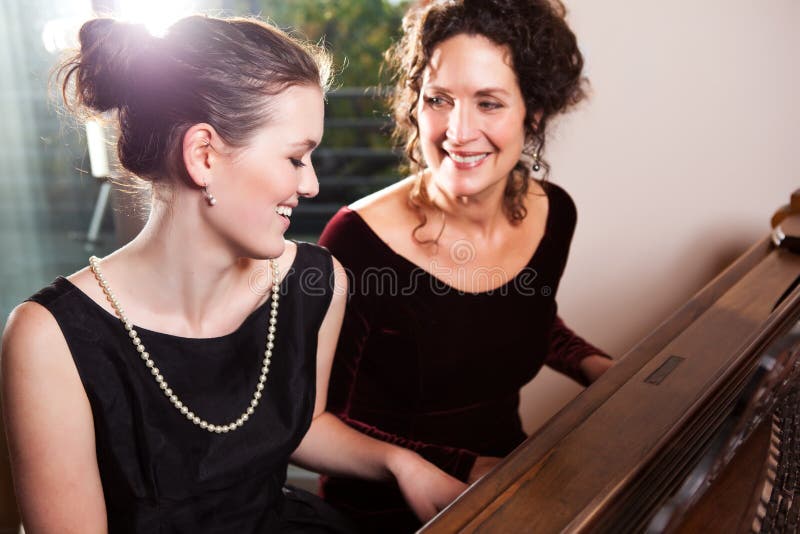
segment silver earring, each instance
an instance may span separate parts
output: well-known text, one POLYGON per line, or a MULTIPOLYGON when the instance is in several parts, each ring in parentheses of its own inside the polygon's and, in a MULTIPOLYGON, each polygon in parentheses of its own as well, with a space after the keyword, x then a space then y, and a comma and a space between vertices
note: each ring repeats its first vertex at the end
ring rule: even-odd
POLYGON ((202 189, 203 191, 203 195, 206 201, 209 206, 213 206, 217 203, 216 199, 213 194, 211 194, 208 190, 208 186, 204 185, 202 189))
POLYGON ((539 154, 538 150, 534 151, 532 169, 535 172, 539 172, 541 169, 539 154))

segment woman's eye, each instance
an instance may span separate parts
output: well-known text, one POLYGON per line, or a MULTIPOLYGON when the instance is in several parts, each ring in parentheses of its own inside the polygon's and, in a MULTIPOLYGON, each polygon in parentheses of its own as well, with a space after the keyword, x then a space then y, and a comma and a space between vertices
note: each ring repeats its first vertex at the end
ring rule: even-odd
POLYGON ((289 159, 293 166, 297 168, 301 168, 306 166, 305 162, 304 164, 300 159, 293 158, 289 158, 289 159))
POLYGON ((446 102, 441 97, 435 96, 424 96, 424 102, 431 107, 435 108, 444 104, 446 102))
POLYGON ((486 110, 491 110, 498 109, 502 107, 502 105, 496 102, 488 101, 484 101, 479 103, 479 107, 486 110))

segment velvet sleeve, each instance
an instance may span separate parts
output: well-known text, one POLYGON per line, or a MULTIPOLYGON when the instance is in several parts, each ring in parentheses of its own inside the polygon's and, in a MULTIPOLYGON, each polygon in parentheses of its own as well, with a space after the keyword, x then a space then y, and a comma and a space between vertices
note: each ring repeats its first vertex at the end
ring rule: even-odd
POLYGON ((606 353, 586 341, 566 326, 560 316, 556 316, 550 332, 550 342, 545 364, 557 371, 564 374, 585 386, 590 385, 580 368, 580 362, 585 358, 592 355, 599 355, 610 359, 606 353))
POLYGON ((344 415, 337 414, 340 419, 353 428, 373 438, 412 450, 450 475, 466 483, 478 455, 470 450, 433 444, 412 440, 386 432, 365 423, 351 419, 344 415))
POLYGON ((328 223, 319 240, 319 244, 327 248, 342 264, 347 274, 349 295, 332 368, 328 390, 327 410, 352 427, 371 437, 412 450, 451 475, 463 481, 467 480, 477 455, 469 450, 421 442, 386 432, 374 426, 349 417, 351 391, 359 377, 359 367, 365 344, 370 335, 380 304, 377 299, 389 297, 364 294, 359 282, 365 269, 380 266, 373 247, 369 246, 366 224, 358 215, 347 208, 342 208, 328 223))

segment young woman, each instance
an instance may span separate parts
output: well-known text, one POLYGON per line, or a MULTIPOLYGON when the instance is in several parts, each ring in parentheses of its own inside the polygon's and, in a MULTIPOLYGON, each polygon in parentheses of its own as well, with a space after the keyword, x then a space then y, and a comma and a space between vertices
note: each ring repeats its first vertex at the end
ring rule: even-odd
MULTIPOLYGON (((582 98, 582 59, 561 5, 544 0, 435 0, 418 4, 405 16, 403 38, 387 56, 398 75, 393 105, 398 138, 404 142, 413 175, 342 210, 330 222, 320 240, 343 263, 353 284, 332 372, 328 408, 345 422, 369 435, 414 450, 454 476, 468 483, 478 479, 526 438, 518 415, 519 391, 546 364, 587 385, 610 367, 612 360, 571 332, 558 317, 555 297, 577 219, 574 203, 563 189, 543 179, 548 168, 542 157, 549 120, 582 98)), ((389 484, 334 477, 323 480, 323 496, 369 532, 410 532, 420 523, 403 501, 401 492, 389 484)))
POLYGON ((325 411, 329 371, 345 304, 345 282, 340 265, 320 247, 283 240, 293 209, 302 198, 313 197, 319 188, 309 156, 322 137, 324 91, 328 81, 328 60, 321 52, 255 20, 190 17, 177 22, 163 39, 150 36, 139 27, 104 19, 88 21, 80 31, 80 52, 62 67, 65 95, 74 93, 77 105, 98 112, 117 111, 120 131, 118 154, 124 168, 153 185, 152 211, 144 229, 130 244, 41 290, 13 311, 2 340, 2 393, 16 493, 27 534, 47 532, 230 532, 343 531, 348 525, 321 501, 284 488, 288 460, 326 473, 395 481, 421 519, 430 518, 465 486, 410 451, 362 436, 325 411))

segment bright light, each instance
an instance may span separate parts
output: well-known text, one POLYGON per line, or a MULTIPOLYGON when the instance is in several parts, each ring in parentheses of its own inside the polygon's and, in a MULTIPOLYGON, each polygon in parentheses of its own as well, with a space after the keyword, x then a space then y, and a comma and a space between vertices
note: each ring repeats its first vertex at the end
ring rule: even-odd
POLYGON ((129 22, 143 24, 152 35, 160 37, 164 35, 169 27, 178 20, 195 12, 192 2, 187 0, 174 0, 170 1, 158 0, 121 0, 118 4, 117 18, 129 22))
MULTIPOLYGON (((152 35, 162 37, 170 26, 179 19, 196 12, 192 0, 119 0, 118 4, 119 8, 112 16, 118 20, 139 24, 143 24, 152 35)), ((42 32, 42 41, 47 51, 53 53, 79 47, 78 33, 83 23, 93 17, 90 2, 86 1, 77 6, 72 17, 54 19, 45 23, 42 32)))
POLYGON ((90 168, 92 176, 97 177, 106 177, 110 176, 110 172, 107 149, 107 144, 103 124, 97 120, 90 120, 86 122, 86 135, 90 164, 90 168))
POLYGON ((76 15, 72 17, 53 19, 46 22, 43 27, 41 36, 45 49, 51 53, 56 53, 68 49, 77 48, 79 45, 78 37, 79 31, 84 22, 91 17, 91 10, 87 9, 82 15, 76 15))
POLYGON ((56 53, 64 50, 78 47, 78 32, 83 23, 92 16, 92 6, 90 0, 72 0, 62 2, 56 13, 61 17, 50 20, 44 24, 41 36, 45 49, 51 53, 56 53))

